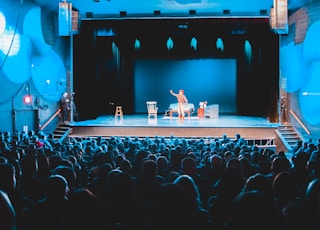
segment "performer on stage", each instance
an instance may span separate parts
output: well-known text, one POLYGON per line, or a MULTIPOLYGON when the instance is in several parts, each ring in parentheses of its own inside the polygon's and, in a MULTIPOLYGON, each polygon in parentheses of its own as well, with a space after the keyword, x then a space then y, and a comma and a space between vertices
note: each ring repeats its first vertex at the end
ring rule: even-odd
POLYGON ((184 90, 182 89, 179 90, 179 94, 174 93, 171 88, 170 93, 177 98, 178 104, 178 120, 182 120, 183 122, 184 118, 184 104, 188 105, 188 101, 187 98, 184 93, 184 90))

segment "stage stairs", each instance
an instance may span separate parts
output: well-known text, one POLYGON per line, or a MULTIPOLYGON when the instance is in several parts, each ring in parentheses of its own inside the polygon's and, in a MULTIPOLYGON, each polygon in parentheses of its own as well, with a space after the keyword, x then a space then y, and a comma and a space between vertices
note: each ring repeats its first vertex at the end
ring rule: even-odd
POLYGON ((72 133, 72 127, 71 127, 67 124, 61 122, 61 124, 60 122, 54 131, 53 130, 54 138, 54 139, 61 143, 67 140, 68 140, 68 136, 72 133))
POLYGON ((283 124, 279 126, 277 130, 278 134, 278 135, 286 147, 288 151, 292 151, 294 146, 296 145, 297 141, 302 140, 302 139, 298 133, 295 130, 290 123, 286 123, 288 124, 283 124))

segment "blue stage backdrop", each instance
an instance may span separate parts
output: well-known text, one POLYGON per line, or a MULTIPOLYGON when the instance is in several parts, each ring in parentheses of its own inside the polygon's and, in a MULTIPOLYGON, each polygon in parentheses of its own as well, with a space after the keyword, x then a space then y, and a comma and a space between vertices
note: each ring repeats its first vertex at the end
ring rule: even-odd
POLYGON ((166 111, 170 103, 176 103, 177 99, 168 92, 171 89, 178 94, 179 89, 184 89, 189 102, 194 104, 197 109, 199 106, 199 102, 206 101, 210 104, 219 104, 220 112, 224 113, 235 114, 237 110, 236 96, 237 92, 236 81, 236 59, 192 59, 188 60, 137 60, 135 64, 134 75, 134 103, 135 113, 147 113, 146 101, 157 101, 158 107, 161 113, 166 111))

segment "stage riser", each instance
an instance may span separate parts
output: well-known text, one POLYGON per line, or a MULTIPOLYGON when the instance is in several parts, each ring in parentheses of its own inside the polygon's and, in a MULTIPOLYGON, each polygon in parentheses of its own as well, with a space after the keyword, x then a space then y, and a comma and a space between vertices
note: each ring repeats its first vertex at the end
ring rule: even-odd
POLYGON ((232 139, 236 134, 241 134, 242 137, 248 139, 271 139, 276 137, 275 130, 276 128, 272 127, 270 128, 252 127, 254 128, 247 127, 241 128, 243 127, 207 127, 155 127, 151 126, 147 127, 118 127, 86 126, 75 126, 71 128, 73 129, 72 133, 69 137, 86 137, 105 136, 103 137, 117 136, 124 137, 122 136, 141 137, 152 137, 157 136, 168 137, 172 136, 181 137, 191 138, 196 137, 220 137, 225 134, 232 139))

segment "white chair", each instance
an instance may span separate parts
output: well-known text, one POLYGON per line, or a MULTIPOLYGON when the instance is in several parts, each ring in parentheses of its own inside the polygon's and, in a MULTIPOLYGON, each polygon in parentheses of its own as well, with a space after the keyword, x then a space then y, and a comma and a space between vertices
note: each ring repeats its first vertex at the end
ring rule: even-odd
POLYGON ((156 101, 147 101, 146 104, 147 104, 148 114, 148 118, 151 118, 149 117, 154 116, 154 118, 157 118, 157 114, 158 110, 157 103, 156 101))

